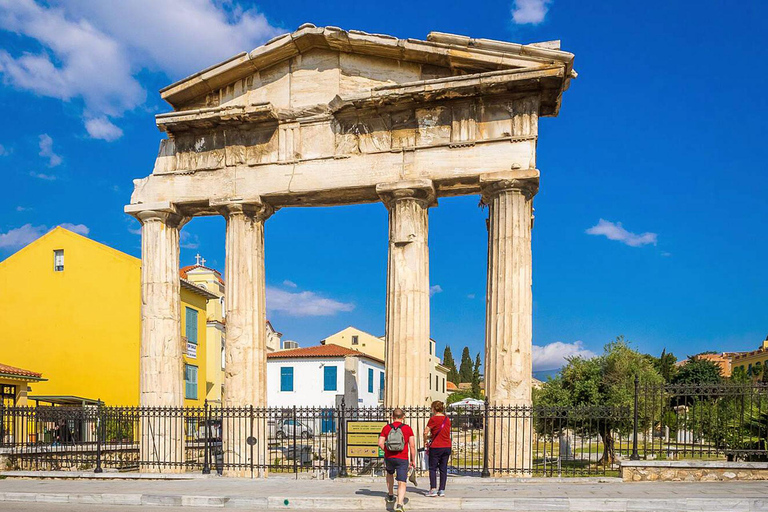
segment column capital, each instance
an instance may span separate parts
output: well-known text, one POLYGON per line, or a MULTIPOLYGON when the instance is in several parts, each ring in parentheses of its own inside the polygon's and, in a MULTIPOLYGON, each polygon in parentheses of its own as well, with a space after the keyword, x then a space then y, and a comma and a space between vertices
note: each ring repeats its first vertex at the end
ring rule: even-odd
POLYGON ((517 191, 531 198, 538 192, 540 172, 536 169, 530 169, 521 171, 508 171, 502 172, 481 174, 479 178, 481 192, 483 202, 487 204, 492 197, 503 192, 513 191, 517 191))
POLYGON ((437 203, 435 189, 432 181, 425 179, 419 179, 388 183, 381 183, 376 185, 376 191, 385 206, 389 209, 396 201, 404 199, 410 199, 423 202, 425 207, 435 206, 437 203))
POLYGON ((159 202, 157 203, 148 203, 132 204, 124 206, 124 212, 132 216, 141 222, 142 225, 148 222, 161 222, 171 227, 180 228, 188 222, 189 218, 180 213, 174 204, 169 202, 159 202))
POLYGON ((277 208, 263 201, 259 197, 248 199, 240 199, 210 200, 210 206, 216 209, 226 217, 237 215, 243 215, 255 218, 257 220, 264 221, 277 211, 277 208))

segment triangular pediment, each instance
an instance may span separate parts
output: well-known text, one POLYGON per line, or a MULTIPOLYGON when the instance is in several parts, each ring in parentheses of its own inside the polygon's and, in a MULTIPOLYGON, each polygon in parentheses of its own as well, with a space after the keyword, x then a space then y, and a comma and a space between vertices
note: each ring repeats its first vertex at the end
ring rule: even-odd
POLYGON ((176 111, 223 106, 244 107, 251 105, 268 104, 277 109, 299 109, 318 104, 327 104, 335 98, 354 98, 376 88, 506 70, 520 70, 559 67, 563 69, 563 89, 572 75, 573 55, 555 48, 553 44, 525 45, 431 32, 426 41, 353 31, 345 31, 335 27, 316 27, 307 23, 293 33, 281 35, 248 53, 243 53, 161 90, 162 97, 172 105, 176 111))

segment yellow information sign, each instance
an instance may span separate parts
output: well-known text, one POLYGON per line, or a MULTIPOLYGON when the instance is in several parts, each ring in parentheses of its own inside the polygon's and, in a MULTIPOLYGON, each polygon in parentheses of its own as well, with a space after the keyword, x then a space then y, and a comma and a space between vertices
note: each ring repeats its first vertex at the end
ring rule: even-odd
POLYGON ((383 452, 378 446, 378 438, 387 421, 359 421, 349 420, 346 424, 346 453, 348 457, 375 458, 383 457, 383 452))

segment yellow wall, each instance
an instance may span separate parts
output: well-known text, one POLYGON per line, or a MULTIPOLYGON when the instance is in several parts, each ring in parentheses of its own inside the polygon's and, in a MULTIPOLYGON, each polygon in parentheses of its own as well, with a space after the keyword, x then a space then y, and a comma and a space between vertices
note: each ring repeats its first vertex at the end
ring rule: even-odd
POLYGON ((374 336, 358 329, 350 326, 328 337, 320 343, 325 344, 331 344, 340 346, 359 351, 383 361, 385 357, 385 343, 383 339, 374 336), (353 336, 358 336, 358 344, 353 346, 353 336))
MULTIPOLYGON (((0 263, 0 344, 3 363, 22 368, 33 368, 44 375, 47 381, 31 383, 31 395, 72 395, 92 399, 100 399, 109 405, 137 405, 139 401, 140 281, 140 260, 136 258, 59 227, 19 251, 0 263), (54 272, 54 253, 56 249, 64 249, 64 272, 54 272)), ((198 347, 199 354, 205 354, 205 300, 187 290, 181 298, 200 311, 198 333, 202 345, 198 347)), ((205 357, 198 357, 200 389, 205 390, 205 357)))
POLYGON ((15 378, 0 377, 0 386, 6 385, 15 386, 16 393, 15 396, 15 406, 19 407, 28 406, 27 395, 28 381, 15 378))
POLYGON ((181 292, 181 328, 182 336, 185 335, 186 318, 189 307, 197 311, 197 329, 198 337, 197 356, 194 358, 187 356, 186 349, 183 357, 185 364, 193 365, 198 367, 197 399, 188 399, 185 397, 184 404, 187 406, 202 406, 206 398, 206 376, 207 362, 206 351, 207 347, 206 338, 206 298, 182 287, 181 292))

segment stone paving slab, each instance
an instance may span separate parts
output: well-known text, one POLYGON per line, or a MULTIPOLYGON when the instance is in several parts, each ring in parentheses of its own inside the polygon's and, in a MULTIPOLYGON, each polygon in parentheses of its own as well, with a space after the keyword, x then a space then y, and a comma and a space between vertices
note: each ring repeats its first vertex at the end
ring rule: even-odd
MULTIPOLYGON (((258 480, 219 478, 192 480, 76 480, 10 479, 0 480, 0 502, 19 502, 120 505, 133 506, 248 509, 253 510, 385 510, 383 485, 380 481, 374 484, 349 479, 342 482, 327 480, 297 480, 278 478, 258 480)), ((668 512, 676 511, 727 512, 768 512, 768 482, 726 482, 692 483, 674 482, 622 483, 618 482, 604 483, 529 481, 513 483, 488 482, 477 479, 451 479, 448 486, 449 498, 428 498, 423 495, 424 489, 409 488, 409 510, 466 510, 538 512, 564 511, 593 512, 668 512)))

